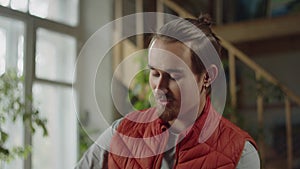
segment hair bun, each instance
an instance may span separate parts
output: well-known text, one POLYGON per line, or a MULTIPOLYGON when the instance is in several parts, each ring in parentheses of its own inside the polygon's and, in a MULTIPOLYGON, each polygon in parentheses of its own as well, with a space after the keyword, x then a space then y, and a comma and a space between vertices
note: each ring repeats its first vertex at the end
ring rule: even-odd
POLYGON ((205 25, 211 27, 213 23, 212 24, 212 19, 209 14, 201 14, 198 18, 198 22, 203 25, 205 25))

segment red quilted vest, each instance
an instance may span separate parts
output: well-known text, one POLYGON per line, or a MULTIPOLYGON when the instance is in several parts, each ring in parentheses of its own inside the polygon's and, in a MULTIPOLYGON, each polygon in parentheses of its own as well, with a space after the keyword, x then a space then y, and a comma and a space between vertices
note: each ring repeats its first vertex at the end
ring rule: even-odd
MULTIPOLYGON (((180 169, 191 169, 195 168, 212 169, 220 168, 221 169, 235 169, 241 156, 244 146, 246 140, 250 141, 255 147, 256 145, 253 139, 246 133, 230 122, 219 115, 210 105, 209 98, 204 110, 200 116, 185 134, 182 132, 182 140, 176 145, 175 163, 173 168, 180 169)), ((154 107, 145 111, 130 113, 120 124, 117 130, 117 134, 114 135, 111 142, 111 149, 108 160, 108 165, 110 169, 160 169, 164 152, 169 134, 166 126, 157 116, 154 107), (148 120, 151 119, 149 123, 143 123, 143 120, 148 120)))

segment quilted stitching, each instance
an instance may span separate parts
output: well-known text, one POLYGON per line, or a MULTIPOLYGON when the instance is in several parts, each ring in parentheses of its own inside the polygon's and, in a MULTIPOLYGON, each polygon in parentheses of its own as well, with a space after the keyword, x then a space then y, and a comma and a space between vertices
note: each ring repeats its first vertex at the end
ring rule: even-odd
MULTIPOLYGON (((197 120, 196 124, 177 147, 178 156, 177 165, 173 168, 187 168, 191 169, 195 168, 216 169, 214 168, 227 169, 235 168, 240 157, 244 146, 245 140, 250 140, 255 146, 255 143, 249 135, 235 126, 226 119, 222 118, 216 129, 206 142, 200 144, 198 140, 201 130, 208 113, 197 120)), ((113 160, 109 162, 111 167, 125 168, 160 168, 161 162, 162 154, 156 156, 145 158, 130 158, 122 157, 111 154, 110 155, 113 160), (119 162, 119 165, 115 164, 119 162)), ((157 126, 157 122, 151 122, 150 125, 128 121, 121 124, 124 126, 120 128, 121 133, 125 133, 126 135, 141 138, 147 138, 162 133, 161 128, 157 126), (133 133, 128 129, 134 129, 133 133)), ((133 143, 126 144, 126 140, 119 138, 116 147, 123 151, 135 150, 136 153, 142 151, 148 151, 152 153, 156 153, 158 149, 163 149, 163 144, 159 144, 163 140, 160 138, 149 140, 145 140, 139 143, 133 143), (137 147, 142 146, 139 148, 134 148, 135 145, 137 147)), ((144 113, 141 117, 145 118, 147 117, 144 113)), ((149 113, 154 110, 150 110, 146 112, 149 113)))

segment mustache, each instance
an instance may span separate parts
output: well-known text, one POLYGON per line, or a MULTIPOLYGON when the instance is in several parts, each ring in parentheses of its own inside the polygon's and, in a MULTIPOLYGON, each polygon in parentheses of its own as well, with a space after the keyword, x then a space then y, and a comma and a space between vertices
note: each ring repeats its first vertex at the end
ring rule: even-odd
POLYGON ((160 93, 153 93, 155 99, 158 100, 174 100, 174 98, 171 94, 167 93, 166 94, 160 93))

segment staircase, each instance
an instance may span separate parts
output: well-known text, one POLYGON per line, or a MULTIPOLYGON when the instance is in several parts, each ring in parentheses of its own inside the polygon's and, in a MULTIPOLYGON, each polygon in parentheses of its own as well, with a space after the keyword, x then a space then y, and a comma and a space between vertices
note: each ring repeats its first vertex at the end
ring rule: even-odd
MULTIPOLYGON (((241 88, 237 78, 239 71, 238 73, 237 63, 243 67, 247 67, 254 75, 254 79, 256 90, 265 90, 266 85, 267 83, 267 87, 275 87, 282 97, 276 106, 285 111, 281 112, 285 119, 285 139, 286 147, 283 146, 287 156, 274 157, 270 157, 270 150, 267 145, 266 134, 264 130, 266 120, 264 118, 268 103, 264 102, 268 97, 265 92, 257 92, 255 100, 255 115, 251 115, 256 117, 255 129, 257 134, 255 138, 258 144, 260 154, 263 168, 283 168, 291 169, 296 166, 296 163, 300 163, 294 157, 293 139, 292 124, 292 110, 299 110, 300 104, 300 97, 298 96, 284 84, 282 83, 275 77, 254 61, 246 54, 224 38, 220 37, 221 43, 227 53, 224 59, 228 64, 227 68, 229 77, 228 83, 229 89, 230 106, 232 110, 239 110, 237 111, 232 111, 229 117, 235 123, 239 124, 239 118, 243 113, 244 108, 241 105, 239 97, 239 92, 246 89, 241 88)), ((118 65, 123 58, 118 56, 124 56, 140 49, 144 48, 144 43, 145 41, 144 36, 136 36, 136 44, 134 44, 130 41, 126 40, 114 48, 114 66, 118 65)), ((164 7, 167 7, 178 14, 181 17, 195 17, 175 2, 170 0, 157 0, 155 6, 155 11, 164 13, 164 7)), ((120 0, 115 0, 115 18, 123 17, 122 8, 123 3, 127 3, 120 0)), ((135 12, 143 12, 143 0, 135 0, 135 12)), ((115 35, 123 31, 122 25, 116 25, 115 30, 115 35)), ((160 27, 164 22, 164 18, 157 18, 157 27, 160 27)), ((137 18, 136 23, 143 23, 143 18, 137 18)), ((135 29, 143 29, 143 24, 139 25, 137 24, 135 29)), ((215 28, 217 35, 218 35, 218 27, 215 28)))

